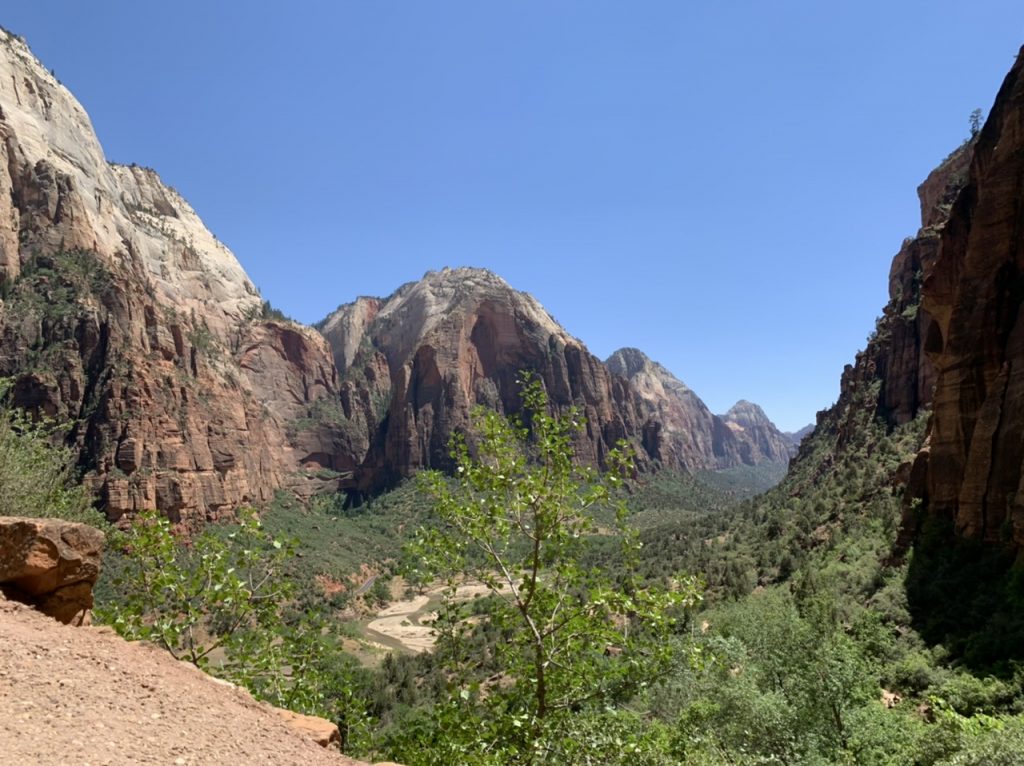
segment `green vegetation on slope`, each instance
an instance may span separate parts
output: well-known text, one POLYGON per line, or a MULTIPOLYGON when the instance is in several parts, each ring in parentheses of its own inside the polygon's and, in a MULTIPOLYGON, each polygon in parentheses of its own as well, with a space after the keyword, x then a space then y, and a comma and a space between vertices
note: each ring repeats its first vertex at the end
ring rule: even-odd
POLYGON ((781 482, 787 473, 787 464, 775 462, 766 461, 754 466, 742 465, 716 471, 705 471, 698 474, 700 481, 709 486, 737 499, 747 499, 767 491, 781 482))
MULTIPOLYGON (((468 736, 451 736, 438 747, 434 734, 415 731, 395 736, 396 758, 424 763, 528 764, 573 762, 577 756, 596 758, 599 732, 616 722, 607 713, 657 676, 671 658, 666 641, 675 625, 674 613, 694 604, 698 597, 692 582, 676 582, 672 588, 642 587, 625 566, 616 578, 604 568, 586 565, 586 548, 599 527, 592 511, 603 504, 617 506, 618 537, 627 565, 636 551, 636 533, 625 526, 629 510, 612 495, 632 466, 621 452, 609 454, 609 462, 621 470, 601 476, 574 463, 570 440, 580 427, 580 414, 572 409, 557 418, 548 414, 548 399, 538 381, 525 382, 521 398, 530 417, 523 423, 483 409, 475 412, 474 429, 480 437, 471 453, 465 439, 454 438, 455 482, 435 473, 425 474, 423 483, 432 497, 438 525, 424 531, 415 547, 425 570, 451 584, 451 597, 444 602, 437 623, 440 643, 455 648, 476 626, 455 599, 455 585, 464 578, 484 585, 492 597, 487 607, 474 615, 476 622, 496 628, 504 639, 489 646, 503 682, 485 686, 474 670, 476 658, 468 653, 446 667, 453 681, 449 697, 439 702, 430 721, 440 729, 455 721, 468 736), (583 719, 594 723, 589 746, 581 740, 583 719)), ((613 762, 604 752, 602 762, 613 762)))
POLYGON ((901 515, 901 488, 893 481, 899 467, 914 456, 923 438, 925 416, 891 431, 875 414, 876 384, 863 386, 846 405, 828 414, 804 444, 788 478, 778 487, 726 514, 693 517, 644 532, 645 554, 652 575, 683 567, 706 576, 708 609, 697 618, 703 630, 692 638, 712 660, 701 670, 682 669, 654 689, 643 707, 672 731, 671 755, 681 763, 902 764, 1016 764, 1024 750, 1024 667, 1012 661, 1020 645, 993 645, 979 629, 957 632, 950 627, 1014 620, 1020 602, 1000 553, 965 544, 959 551, 937 536, 917 546, 906 563, 892 556, 901 515), (932 599, 924 614, 941 624, 930 625, 912 617, 910 600, 917 589, 932 599), (967 601, 949 600, 950 579, 973 582, 974 592, 958 591, 967 601), (936 642, 959 634, 960 644, 936 642), (989 661, 964 664, 973 654, 989 661), (999 570, 1003 579, 986 577, 999 570))
POLYGON ((944 646, 950 654, 978 673, 992 672, 1003 678, 1012 678, 1024 664, 1024 569, 1013 548, 988 545, 955 536, 949 520, 930 518, 923 521, 906 576, 908 606, 914 626, 929 643, 944 646))
POLYGON ((410 540, 429 514, 430 502, 418 490, 414 482, 406 482, 388 493, 357 507, 346 507, 345 496, 341 494, 313 498, 309 503, 303 503, 288 493, 279 492, 263 515, 263 522, 270 533, 285 538, 294 538, 297 542, 297 557, 292 564, 293 575, 304 581, 311 581, 316 575, 324 575, 340 581, 356 576, 367 565, 374 569, 396 571, 403 545, 410 540))
POLYGON ((10 380, 0 379, 0 516, 53 517, 86 523, 102 529, 107 526, 104 517, 92 508, 91 499, 86 489, 77 483, 72 452, 62 444, 65 430, 49 419, 33 419, 23 411, 7 404, 10 380))

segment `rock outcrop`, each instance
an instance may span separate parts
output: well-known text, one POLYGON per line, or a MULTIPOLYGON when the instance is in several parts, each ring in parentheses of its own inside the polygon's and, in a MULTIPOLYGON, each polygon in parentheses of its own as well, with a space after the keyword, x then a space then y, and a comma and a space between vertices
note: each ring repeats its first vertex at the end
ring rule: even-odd
POLYGON ((879 413, 893 425, 900 425, 913 419, 921 409, 930 407, 936 379, 936 372, 933 362, 925 352, 927 332, 932 320, 928 307, 922 304, 922 286, 933 270, 942 247, 941 235, 949 217, 952 203, 966 182, 966 173, 973 154, 973 142, 968 142, 957 149, 931 173, 917 190, 921 205, 922 227, 914 238, 906 240, 891 264, 889 279, 890 301, 883 314, 883 324, 877 329, 886 348, 874 357, 876 372, 882 382, 879 413))
POLYGON ((9 599, 27 604, 63 623, 78 625, 87 622, 93 603, 92 588, 99 576, 104 537, 100 531, 85 525, 54 519, 0 517, 0 592, 9 599))
POLYGON ((927 336, 933 320, 929 308, 922 304, 922 287, 933 273, 943 248, 943 234, 954 201, 966 182, 966 169, 973 155, 974 143, 969 140, 956 150, 931 173, 918 189, 921 208, 922 225, 915 237, 906 239, 892 262, 889 278, 889 299, 864 350, 857 353, 854 364, 846 366, 841 377, 839 398, 831 408, 818 413, 816 428, 835 431, 837 448, 841 450, 858 427, 860 412, 867 407, 891 428, 905 424, 929 411, 932 404, 937 368, 927 352, 929 342, 927 336))
POLYGON ((150 170, 107 163, 86 113, 70 93, 36 60, 21 40, 0 30, 0 375, 14 377, 13 403, 76 424, 69 436, 89 482, 113 519, 153 506, 186 526, 195 526, 241 504, 267 501, 278 487, 293 486, 307 492, 333 485, 329 479, 307 479, 319 468, 318 455, 337 439, 303 420, 319 398, 337 397, 335 373, 329 350, 317 332, 289 322, 264 321, 262 300, 234 256, 207 230, 190 206, 150 170))
POLYGON ((321 747, 328 748, 338 748, 341 744, 341 738, 340 731, 337 725, 323 718, 297 713, 281 708, 273 708, 290 728, 311 740, 321 747))
POLYGON ((818 428, 835 429, 840 449, 858 408, 870 407, 891 426, 903 424, 930 411, 926 440, 913 465, 903 466, 896 480, 907 486, 908 507, 901 534, 901 548, 914 543, 921 521, 930 517, 948 521, 957 537, 1024 548, 1024 318, 1021 314, 1024 291, 1024 145, 1024 51, 1004 82, 983 130, 952 153, 919 188, 923 223, 917 237, 905 241, 890 271, 890 300, 867 346, 842 376, 840 397, 834 408, 819 414, 818 428))
POLYGON ((612 374, 625 379, 633 390, 645 423, 644 442, 650 454, 657 457, 663 465, 691 470, 715 470, 744 465, 755 465, 765 461, 786 463, 790 454, 788 442, 757 405, 741 401, 725 416, 714 415, 697 395, 663 366, 634 348, 623 348, 613 353, 605 363, 612 374))
MULTIPOLYGON (((200 689, 207 702, 191 708, 204 719, 190 733, 189 741, 199 757, 212 758, 224 734, 211 710, 229 711, 248 719, 274 717, 292 732, 325 748, 339 749, 342 740, 336 723, 255 702, 246 691, 226 681, 219 681, 153 647, 124 642, 105 627, 92 634, 86 630, 62 633, 32 613, 39 612, 69 626, 87 626, 93 602, 92 591, 100 572, 104 534, 95 528, 61 519, 0 517, 0 632, 4 639, 4 666, 0 668, 0 676, 13 683, 18 695, 0 692, 0 710, 7 719, 13 718, 11 704, 17 705, 19 725, 7 730, 49 735, 43 743, 33 736, 23 743, 0 737, 3 753, 20 762, 43 763, 40 747, 51 749, 46 762, 63 762, 69 753, 59 748, 64 744, 54 727, 74 732, 76 747, 99 747, 108 757, 113 746, 107 735, 117 736, 106 724, 117 712, 116 702, 124 712, 133 700, 139 707, 170 705, 184 688, 200 689), (104 736, 87 744, 88 735, 80 731, 83 712, 66 702, 68 694, 88 700, 88 714, 105 719, 97 724, 104 736), (45 716, 34 717, 33 710, 37 705, 32 689, 56 683, 62 690, 60 703, 50 697, 45 716), (102 660, 113 652, 133 670, 115 675, 115 666, 102 660), (175 693, 155 701, 149 692, 176 687, 175 693), (124 682, 132 673, 147 680, 141 683, 124 682), (69 727, 60 719, 73 716, 79 726, 69 727), (190 737, 204 726, 208 730, 205 736, 190 737), (148 690, 139 700, 138 689, 148 690), (59 681, 50 676, 59 669, 59 681)), ((166 748, 185 752, 176 731, 165 729, 165 738, 130 736, 131 742, 121 742, 117 748, 122 758, 151 760, 166 748)), ((263 754, 299 758, 301 746, 284 744, 263 754)), ((358 762, 338 757, 330 762, 364 766, 358 762)), ((305 752, 302 762, 316 762, 316 753, 305 752)), ((244 762, 246 755, 238 752, 231 762, 244 762)), ((162 719, 163 713, 153 713, 146 722, 162 719)))
MULTIPOLYGON (((957 534, 991 543, 1006 542, 1024 548, 1024 333, 1024 236, 1024 49, 1003 84, 970 156, 964 187, 950 207, 948 223, 938 232, 932 264, 924 268, 921 313, 929 318, 922 345, 936 373, 928 447, 919 455, 910 492, 922 500, 925 513, 952 520, 957 534)), ((928 189, 928 199, 950 197, 928 189)))

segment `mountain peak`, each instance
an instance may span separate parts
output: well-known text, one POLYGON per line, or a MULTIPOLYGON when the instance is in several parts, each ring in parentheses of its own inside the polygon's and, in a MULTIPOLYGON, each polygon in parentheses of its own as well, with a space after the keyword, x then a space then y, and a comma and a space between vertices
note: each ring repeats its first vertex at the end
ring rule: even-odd
POLYGON ((630 379, 651 365, 652 361, 646 354, 634 347, 624 347, 615 351, 605 360, 605 364, 612 373, 630 379))
POLYGON ((725 420, 743 421, 744 420, 759 423, 772 423, 762 408, 757 404, 744 399, 741 399, 732 406, 723 417, 725 420))
POLYGON ((625 378, 636 385, 642 377, 657 378, 665 388, 674 390, 681 395, 689 395, 696 396, 685 383, 680 380, 670 371, 660 363, 653 360, 642 351, 634 347, 623 347, 614 352, 605 360, 605 364, 611 373, 625 378))
POLYGON ((754 444, 763 456, 774 462, 785 463, 793 452, 794 445, 790 438, 779 430, 760 406, 747 400, 740 400, 730 408, 726 414, 720 416, 725 425, 736 435, 754 444))
POLYGON ((453 298, 460 299, 470 298, 474 296, 490 294, 520 293, 510 286, 507 281, 494 272, 484 268, 463 266, 454 268, 447 266, 437 270, 428 270, 420 279, 405 283, 383 301, 390 304, 395 299, 416 292, 428 292, 442 300, 453 298))
POLYGON ((571 343, 580 345, 546 310, 532 295, 515 289, 493 271, 473 267, 446 268, 426 272, 420 280, 406 283, 385 299, 359 299, 354 303, 342 305, 318 325, 333 347, 339 369, 344 370, 352 363, 354 352, 368 333, 380 336, 390 362, 401 365, 428 338, 436 334, 447 335, 451 326, 471 323, 481 315, 514 318, 514 322, 501 322, 508 332, 514 323, 547 342, 547 338, 554 337, 562 344, 571 343))
POLYGON ((456 282, 467 282, 471 284, 488 284, 505 287, 511 289, 508 283, 496 273, 483 267, 464 266, 452 267, 446 266, 440 269, 426 271, 421 281, 437 283, 456 282))

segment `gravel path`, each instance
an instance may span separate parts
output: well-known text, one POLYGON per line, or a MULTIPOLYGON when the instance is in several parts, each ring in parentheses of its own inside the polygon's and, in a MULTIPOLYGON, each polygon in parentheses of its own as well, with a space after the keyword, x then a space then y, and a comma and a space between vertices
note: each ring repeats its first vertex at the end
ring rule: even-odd
POLYGON ((212 764, 300 764, 312 766, 352 766, 358 763, 317 745, 289 729, 269 706, 256 702, 245 692, 219 682, 150 645, 125 642, 106 628, 69 628, 19 604, 0 600, 0 762, 14 766, 129 764, 165 764, 169 766, 212 764))

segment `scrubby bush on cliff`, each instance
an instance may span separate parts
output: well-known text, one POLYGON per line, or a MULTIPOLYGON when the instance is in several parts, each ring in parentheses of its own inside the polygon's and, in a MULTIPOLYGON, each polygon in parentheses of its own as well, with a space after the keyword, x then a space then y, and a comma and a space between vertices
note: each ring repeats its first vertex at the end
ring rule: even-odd
POLYGON ((0 516, 55 517, 102 527, 106 525, 103 516, 93 509, 89 495, 76 481, 73 456, 70 450, 60 444, 60 431, 56 423, 47 419, 33 419, 23 411, 5 404, 10 384, 10 380, 0 379, 0 516))
POLYGON ((325 631, 325 623, 315 615, 289 613, 295 597, 295 581, 283 575, 293 546, 267 534, 255 513, 243 514, 238 526, 229 532, 210 528, 193 538, 187 546, 175 539, 168 520, 151 512, 140 515, 125 537, 122 553, 110 578, 112 593, 96 608, 96 616, 130 640, 143 639, 160 645, 174 656, 249 689, 256 696, 291 710, 338 717, 331 700, 339 698, 340 681, 324 671, 324 658, 338 655, 325 631))

